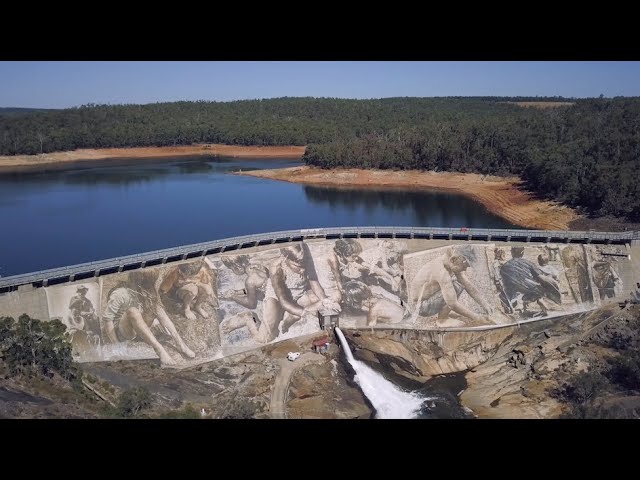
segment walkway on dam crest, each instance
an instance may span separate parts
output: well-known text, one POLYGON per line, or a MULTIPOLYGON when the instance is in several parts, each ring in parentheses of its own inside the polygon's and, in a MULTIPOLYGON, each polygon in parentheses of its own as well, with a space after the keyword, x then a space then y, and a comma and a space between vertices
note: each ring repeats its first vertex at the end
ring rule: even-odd
POLYGON ((562 243, 610 243, 640 245, 640 232, 550 231, 540 230, 419 227, 337 227, 335 228, 316 228, 264 233, 230 238, 103 260, 0 278, 0 293, 16 290, 19 286, 28 285, 36 288, 91 278, 114 273, 190 259, 200 258, 209 255, 259 246, 312 239, 369 238, 487 241, 562 243))

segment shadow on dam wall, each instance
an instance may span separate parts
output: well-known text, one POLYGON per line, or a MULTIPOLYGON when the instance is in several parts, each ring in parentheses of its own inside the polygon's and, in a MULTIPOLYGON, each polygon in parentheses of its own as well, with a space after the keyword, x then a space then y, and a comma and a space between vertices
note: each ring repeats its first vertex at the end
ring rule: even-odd
MULTIPOLYGON (((28 285, 0 296, 0 315, 17 317, 23 313, 42 319, 61 319, 70 330, 76 360, 83 362, 159 358, 164 365, 181 367, 253 349, 290 338, 316 333, 336 321, 342 329, 378 331, 398 348, 405 336, 421 336, 432 345, 450 342, 455 331, 467 342, 486 336, 500 337, 528 322, 560 321, 563 316, 584 312, 623 298, 635 287, 637 276, 628 246, 563 243, 521 243, 432 240, 404 238, 339 238, 266 245, 212 254, 128 271, 115 268, 112 273, 39 288, 28 285), (140 319, 144 320, 155 341, 145 342, 140 319)), ((462 352, 450 367, 468 365, 462 352)), ((470 354, 481 358, 481 351, 470 354)))

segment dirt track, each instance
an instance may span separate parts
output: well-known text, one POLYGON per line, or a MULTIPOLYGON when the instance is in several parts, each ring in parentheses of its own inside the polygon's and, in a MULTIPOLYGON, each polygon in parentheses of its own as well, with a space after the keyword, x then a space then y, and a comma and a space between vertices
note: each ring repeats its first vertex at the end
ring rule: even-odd
POLYGON ((213 144, 170 147, 111 148, 107 149, 83 149, 66 152, 55 152, 37 155, 0 156, 0 169, 2 173, 62 168, 67 168, 87 162, 108 164, 109 160, 128 159, 152 159, 164 157, 215 155, 231 157, 254 158, 300 158, 304 153, 306 146, 237 146, 213 144))
POLYGON ((275 418, 279 419, 286 418, 286 403, 290 380, 292 375, 297 368, 313 363, 324 363, 327 359, 319 354, 311 352, 306 352, 301 355, 299 359, 293 362, 286 359, 279 359, 280 370, 276 378, 272 392, 270 410, 271 414, 271 418, 275 418))
POLYGON ((248 171, 239 174, 292 182, 318 185, 370 187, 397 187, 421 189, 431 189, 463 194, 481 203, 490 211, 517 225, 534 229, 565 230, 569 229, 569 223, 580 216, 571 209, 553 202, 539 200, 534 198, 529 193, 518 188, 519 181, 517 177, 495 177, 476 174, 444 173, 413 171, 365 170, 357 169, 341 169, 325 170, 304 166, 281 169, 248 171))

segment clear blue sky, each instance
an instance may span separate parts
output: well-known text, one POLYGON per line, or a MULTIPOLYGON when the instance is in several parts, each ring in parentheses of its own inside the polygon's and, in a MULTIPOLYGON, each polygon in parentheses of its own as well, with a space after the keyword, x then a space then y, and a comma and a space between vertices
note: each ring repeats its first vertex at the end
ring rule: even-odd
POLYGON ((588 97, 640 96, 640 62, 350 62, 242 62, 0 62, 0 107, 26 107, 61 108, 93 103, 146 103, 185 100, 228 100, 299 96, 355 98, 377 98, 401 96, 542 96, 588 97))

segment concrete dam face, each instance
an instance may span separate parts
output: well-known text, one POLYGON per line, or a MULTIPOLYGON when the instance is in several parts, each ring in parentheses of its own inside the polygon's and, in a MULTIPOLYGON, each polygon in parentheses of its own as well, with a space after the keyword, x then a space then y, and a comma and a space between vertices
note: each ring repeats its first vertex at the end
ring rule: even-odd
POLYGON ((491 329, 544 319, 561 319, 564 315, 587 311, 628 296, 636 287, 637 276, 630 258, 631 247, 624 245, 502 243, 411 239, 368 239, 344 238, 333 240, 322 239, 256 247, 98 277, 64 284, 0 294, 0 315, 18 317, 22 312, 41 319, 60 319, 71 332, 75 358, 81 362, 160 358, 163 364, 184 366, 245 351, 290 338, 322 331, 322 327, 338 321, 342 329, 385 329, 421 331, 474 331, 491 329))

